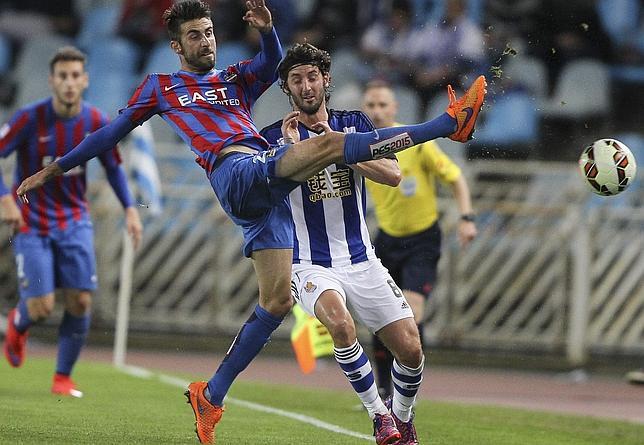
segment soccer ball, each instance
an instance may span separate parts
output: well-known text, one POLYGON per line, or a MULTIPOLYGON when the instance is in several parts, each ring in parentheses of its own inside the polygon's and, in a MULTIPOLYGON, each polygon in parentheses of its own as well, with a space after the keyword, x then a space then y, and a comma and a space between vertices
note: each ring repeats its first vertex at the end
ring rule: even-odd
POLYGON ((615 195, 625 190, 633 180, 636 174, 636 161, 630 149, 624 144, 614 139, 600 139, 585 148, 580 157, 579 162, 580 170, 593 192, 605 196, 615 195))

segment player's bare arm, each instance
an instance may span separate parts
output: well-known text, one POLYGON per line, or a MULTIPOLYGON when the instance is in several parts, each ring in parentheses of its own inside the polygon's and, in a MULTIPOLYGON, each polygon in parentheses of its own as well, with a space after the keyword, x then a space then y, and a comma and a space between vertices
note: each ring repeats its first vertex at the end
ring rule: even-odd
MULTIPOLYGON (((473 211, 470 192, 466 181, 463 175, 460 175, 455 182, 451 184, 451 189, 461 215, 472 215, 473 211)), ((458 236, 461 247, 466 247, 478 234, 477 228, 474 221, 469 218, 460 218, 458 229, 458 236)))
POLYGON ((21 213, 12 195, 11 194, 7 194, 0 197, 0 216, 2 223, 9 225, 9 226, 14 233, 19 230, 25 223, 21 213))
POLYGON ((263 33, 266 33, 270 32, 273 26, 272 17, 269 10, 266 6, 264 0, 254 0, 250 1, 246 1, 246 6, 248 10, 242 19, 249 23, 254 28, 263 33))
POLYGON ((40 187, 53 178, 61 175, 65 172, 60 167, 56 161, 48 165, 44 168, 33 175, 25 179, 16 190, 17 195, 26 203, 28 203, 27 193, 30 191, 40 187))
POLYGON ((400 169, 396 160, 387 158, 357 163, 349 166, 353 169, 358 172, 363 176, 375 182, 394 187, 398 186, 402 178, 400 169))
POLYGON ((126 228, 127 232, 131 238, 133 246, 135 250, 139 247, 142 239, 143 227, 138 211, 135 207, 131 206, 125 209, 125 218, 126 228))

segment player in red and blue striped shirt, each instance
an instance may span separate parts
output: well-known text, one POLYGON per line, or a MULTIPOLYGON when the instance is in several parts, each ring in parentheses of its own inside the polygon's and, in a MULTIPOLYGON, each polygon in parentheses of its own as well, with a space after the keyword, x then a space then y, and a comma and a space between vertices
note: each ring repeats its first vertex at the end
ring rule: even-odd
MULTIPOLYGON (((33 193, 31 205, 15 201, 15 188, 24 179, 64 155, 83 140, 86 135, 107 124, 108 119, 100 110, 82 101, 82 94, 88 84, 84 54, 72 47, 63 47, 55 54, 50 63, 50 85, 53 93, 50 97, 19 109, 9 121, 0 128, 0 157, 6 157, 15 152, 17 156, 14 191, 10 194, 0 174, 0 203, 3 221, 10 224, 14 233, 12 242, 16 257, 20 298, 17 307, 10 312, 4 347, 5 356, 12 367, 20 367, 25 357, 25 343, 30 325, 46 318, 54 308, 54 289, 64 289, 65 311, 60 327, 58 357, 52 392, 59 394, 81 396, 70 376, 84 343, 90 324, 91 293, 97 286, 92 226, 85 197, 86 185, 85 165, 78 166, 33 193)), ((141 235, 141 224, 129 190, 118 152, 115 147, 99 157, 112 187, 126 211, 127 227, 137 245, 141 235)))
POLYGON ((222 207, 236 224, 242 228, 245 242, 244 253, 253 260, 259 286, 259 303, 240 331, 214 376, 207 382, 192 382, 187 393, 196 418, 198 439, 203 443, 214 442, 214 429, 223 412, 223 399, 234 379, 260 351, 291 308, 291 268, 293 241, 293 222, 286 198, 289 192, 328 165, 335 163, 350 164, 382 157, 437 137, 449 137, 463 142, 470 137, 485 95, 485 79, 481 76, 459 101, 450 90, 450 103, 447 112, 432 121, 417 125, 383 129, 366 133, 345 134, 336 132, 271 149, 258 132, 252 120, 250 108, 261 93, 277 79, 276 70, 282 56, 282 49, 264 0, 248 0, 244 20, 260 32, 261 51, 251 60, 235 64, 222 71, 215 69, 216 45, 209 7, 200 0, 187 0, 176 3, 164 13, 173 48, 181 63, 181 70, 171 75, 152 74, 146 78, 117 118, 85 139, 76 149, 23 182, 15 192, 25 200, 32 198, 32 192, 49 180, 107 150, 152 115, 158 114, 174 128, 197 156, 197 161, 204 169, 222 207))

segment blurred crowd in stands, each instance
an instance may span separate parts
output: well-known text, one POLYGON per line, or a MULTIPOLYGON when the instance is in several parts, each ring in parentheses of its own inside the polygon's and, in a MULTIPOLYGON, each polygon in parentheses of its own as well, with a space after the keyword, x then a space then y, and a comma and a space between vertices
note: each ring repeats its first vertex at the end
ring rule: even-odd
MULTIPOLYGON (((644 0, 267 0, 284 47, 304 40, 331 52, 334 66, 332 107, 359 107, 358 96, 363 84, 377 78, 390 82, 405 100, 406 119, 419 121, 435 115, 445 107, 447 83, 462 88, 481 72, 489 78, 490 110, 468 149, 468 157, 503 157, 572 160, 581 150, 579 143, 619 133, 642 135, 644 92, 644 0)), ((41 85, 47 52, 60 43, 74 43, 88 53, 91 84, 87 98, 113 114, 122 106, 145 73, 152 71, 174 71, 178 66, 175 55, 169 51, 161 14, 173 0, 2 0, 0 11, 0 114, 18 106, 47 94, 47 84, 41 85)), ((207 0, 212 6, 218 49, 218 67, 252 56, 258 48, 258 37, 241 19, 245 11, 244 0, 207 0)))

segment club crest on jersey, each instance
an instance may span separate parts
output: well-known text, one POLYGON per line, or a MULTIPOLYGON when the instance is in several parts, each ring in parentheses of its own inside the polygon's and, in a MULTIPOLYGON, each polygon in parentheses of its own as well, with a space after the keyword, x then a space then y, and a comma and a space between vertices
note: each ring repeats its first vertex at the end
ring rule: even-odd
POLYGON ((237 73, 231 71, 227 71, 224 76, 224 80, 228 82, 232 82, 236 80, 237 76, 237 73))
POLYGON ((408 147, 410 147, 414 144, 410 136, 406 132, 388 139, 386 139, 370 145, 370 147, 373 159, 378 159, 394 153, 408 147))
POLYGON ((307 293, 311 293, 313 292, 317 289, 317 285, 314 284, 310 281, 309 281, 305 284, 304 289, 307 293))

